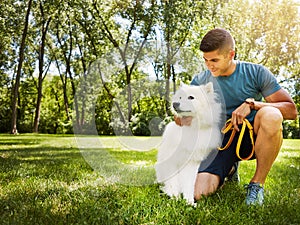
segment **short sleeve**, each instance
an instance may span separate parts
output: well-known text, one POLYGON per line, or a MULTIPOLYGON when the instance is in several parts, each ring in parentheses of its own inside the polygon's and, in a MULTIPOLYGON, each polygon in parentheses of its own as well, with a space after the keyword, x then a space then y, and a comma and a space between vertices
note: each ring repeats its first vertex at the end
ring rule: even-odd
POLYGON ((258 86, 264 98, 274 93, 280 89, 282 89, 281 88, 273 74, 266 68, 262 66, 261 66, 258 75, 257 73, 258 86))
POLYGON ((191 85, 201 85, 207 83, 206 81, 206 77, 207 77, 205 74, 205 72, 201 72, 201 73, 195 76, 191 82, 191 85))

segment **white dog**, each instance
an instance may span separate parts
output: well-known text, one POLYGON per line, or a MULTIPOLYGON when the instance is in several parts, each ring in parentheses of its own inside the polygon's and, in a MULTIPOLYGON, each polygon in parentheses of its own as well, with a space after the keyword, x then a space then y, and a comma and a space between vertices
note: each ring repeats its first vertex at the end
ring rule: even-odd
POLYGON ((217 148, 220 144, 221 138, 221 133, 219 127, 219 122, 221 114, 221 105, 216 100, 212 82, 199 86, 190 86, 182 84, 173 97, 172 102, 172 110, 178 117, 187 116, 193 116, 192 123, 190 126, 179 126, 172 122, 167 125, 163 135, 163 140, 158 150, 157 161, 155 167, 158 182, 163 184, 162 189, 165 193, 172 197, 173 196, 177 198, 182 194, 189 204, 194 204, 194 186, 197 173, 200 162, 205 159, 212 150, 217 148))

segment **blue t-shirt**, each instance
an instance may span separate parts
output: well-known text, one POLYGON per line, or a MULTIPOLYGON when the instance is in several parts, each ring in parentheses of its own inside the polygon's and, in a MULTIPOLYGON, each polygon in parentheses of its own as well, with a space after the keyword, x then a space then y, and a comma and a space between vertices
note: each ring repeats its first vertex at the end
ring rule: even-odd
MULTIPOLYGON (((226 117, 227 119, 231 118, 232 112, 244 102, 248 98, 253 98, 257 101, 262 101, 262 98, 270 95, 276 92, 281 88, 273 74, 267 69, 262 65, 239 61, 237 61, 236 69, 233 74, 229 76, 225 76, 213 77, 208 69, 207 70, 195 76, 190 85, 198 85, 205 84, 209 82, 213 82, 215 91, 225 103, 226 113, 226 117)), ((257 111, 253 110, 247 117, 248 121, 253 121, 257 111)))

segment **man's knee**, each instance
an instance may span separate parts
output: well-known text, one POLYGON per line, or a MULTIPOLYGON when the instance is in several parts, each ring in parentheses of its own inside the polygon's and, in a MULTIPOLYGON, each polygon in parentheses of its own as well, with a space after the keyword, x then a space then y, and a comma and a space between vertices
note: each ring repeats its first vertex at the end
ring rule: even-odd
POLYGON ((279 109, 278 109, 274 107, 262 107, 257 113, 254 123, 254 128, 258 133, 258 129, 263 129, 264 131, 265 132, 270 134, 271 135, 272 135, 282 130, 282 127, 283 117, 279 109))
POLYGON ((199 200, 203 195, 206 196, 215 192, 217 189, 219 185, 220 180, 219 176, 212 174, 204 172, 200 173, 198 173, 195 184, 194 192, 194 196, 195 200, 199 200))

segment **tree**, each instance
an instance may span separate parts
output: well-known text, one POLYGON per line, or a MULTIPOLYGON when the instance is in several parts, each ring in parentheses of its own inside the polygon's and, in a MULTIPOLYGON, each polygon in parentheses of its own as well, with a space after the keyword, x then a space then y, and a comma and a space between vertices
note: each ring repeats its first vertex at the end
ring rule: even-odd
MULTIPOLYGON (((76 93, 77 79, 75 76, 74 71, 80 70, 80 64, 74 62, 75 60, 75 55, 77 54, 76 43, 76 33, 80 32, 75 19, 74 18, 74 10, 72 10, 72 5, 68 2, 64 2, 58 6, 57 11, 60 16, 54 19, 53 26, 51 32, 54 38, 55 37, 53 46, 51 46, 51 55, 55 60, 63 87, 64 105, 67 118, 70 120, 72 119, 71 114, 71 105, 70 98, 74 101, 75 120, 74 126, 79 127, 81 126, 80 122, 78 100, 75 94, 76 93), (68 90, 70 86, 71 86, 71 91, 68 90), (68 83, 72 85, 69 86, 68 83)), ((82 70, 76 75, 85 74, 82 70)))
MULTIPOLYGON (((0 74, 1 89, 0 127, 4 130, 8 120, 12 123, 8 131, 15 134, 18 130, 22 132, 31 132, 35 117, 35 131, 48 132, 70 132, 71 120, 74 119, 74 127, 86 129, 86 123, 95 122, 100 134, 112 134, 111 120, 114 116, 112 108, 116 109, 123 124, 129 125, 136 135, 149 134, 148 126, 152 126, 151 117, 166 115, 172 81, 174 92, 179 80, 189 81, 196 71, 204 69, 199 49, 199 41, 206 32, 215 27, 223 27, 231 31, 236 41, 238 59, 261 63, 268 67, 291 94, 298 106, 299 84, 300 46, 300 21, 295 0, 266 0, 200 1, 186 0, 182 1, 124 0, 92 0, 54 1, 50 3, 43 0, 29 1, 3 0, 0 4, 1 8, 0 15, 0 74), (96 106, 88 105, 97 96, 88 96, 93 93, 89 89, 96 81, 101 90, 96 106), (46 79, 45 77, 51 62, 55 62, 59 77, 46 79), (151 63, 155 69, 156 82, 152 83, 142 80, 152 75, 148 70, 151 63), (88 78, 93 66, 94 67, 95 80, 88 78), (158 90, 158 97, 148 96, 152 90, 158 90), (87 86, 77 85, 82 80, 87 82, 87 86), (34 73, 34 67, 38 58, 37 73, 34 73), (108 59, 106 64, 98 60, 104 58, 108 59)), ((290 123, 286 125, 287 133, 295 135, 297 123, 290 123)))
POLYGON ((12 111, 11 131, 12 134, 17 134, 17 111, 18 93, 22 69, 22 66, 24 58, 24 54, 25 44, 28 28, 29 21, 29 17, 31 9, 32 0, 29 0, 28 3, 25 19, 24 23, 24 27, 20 45, 19 56, 18 67, 15 80, 13 91, 12 111))
POLYGON ((132 114, 132 96, 131 83, 132 75, 141 56, 142 51, 150 34, 151 34, 155 21, 155 11, 156 5, 154 1, 136 1, 112 2, 111 8, 104 4, 100 5, 100 3, 94 1, 91 13, 94 18, 100 26, 101 31, 105 36, 117 50, 124 68, 125 76, 125 85, 127 89, 127 121, 130 122, 132 114), (139 33, 139 37, 134 37, 137 32, 139 33), (109 13, 102 13, 105 11, 109 11, 109 13), (106 7, 105 10, 101 7, 106 7))
POLYGON ((46 75, 51 62, 51 59, 49 60, 48 65, 46 63, 46 70, 44 60, 45 56, 46 40, 48 30, 52 17, 51 9, 49 9, 49 4, 45 11, 45 4, 43 4, 42 0, 40 0, 39 3, 40 14, 37 14, 35 17, 36 20, 40 19, 38 25, 40 25, 41 40, 40 40, 38 53, 39 57, 38 68, 39 72, 38 77, 38 86, 37 99, 36 106, 34 123, 33 128, 33 132, 37 133, 39 124, 41 107, 42 97, 42 93, 43 81, 46 75), (48 15, 44 14, 46 10, 48 15))
MULTIPOLYGON (((235 0, 233 1, 229 1, 219 12, 219 26, 229 29, 236 40, 238 58, 241 60, 246 60, 265 65, 267 67, 276 75, 281 75, 282 71, 287 71, 295 65, 299 59, 297 55, 299 52, 300 36, 300 23, 297 4, 296 1, 284 0, 270 0, 253 1, 245 0, 235 0)), ((283 74, 283 76, 288 76, 288 74, 283 74)))
POLYGON ((12 65, 13 60, 9 57, 13 54, 13 52, 11 48, 10 49, 11 37, 13 37, 15 33, 15 29, 12 28, 10 23, 12 22, 8 18, 15 15, 17 10, 13 7, 7 7, 11 5, 11 2, 8 0, 6 1, 1 1, 0 4, 0 9, 1 7, 0 14, 0 50, 1 48, 0 55, 0 76, 5 76, 3 75, 7 73, 6 72, 12 65))
POLYGON ((196 8, 195 5, 200 6, 196 1, 191 0, 179 1, 171 0, 169 1, 161 1, 161 21, 160 19, 161 34, 163 38, 163 41, 166 45, 166 59, 164 68, 164 72, 165 86, 166 111, 169 112, 169 108, 170 84, 170 79, 173 74, 173 82, 175 85, 175 73, 174 69, 175 61, 175 56, 184 45, 191 30, 195 17, 195 12, 196 8))

